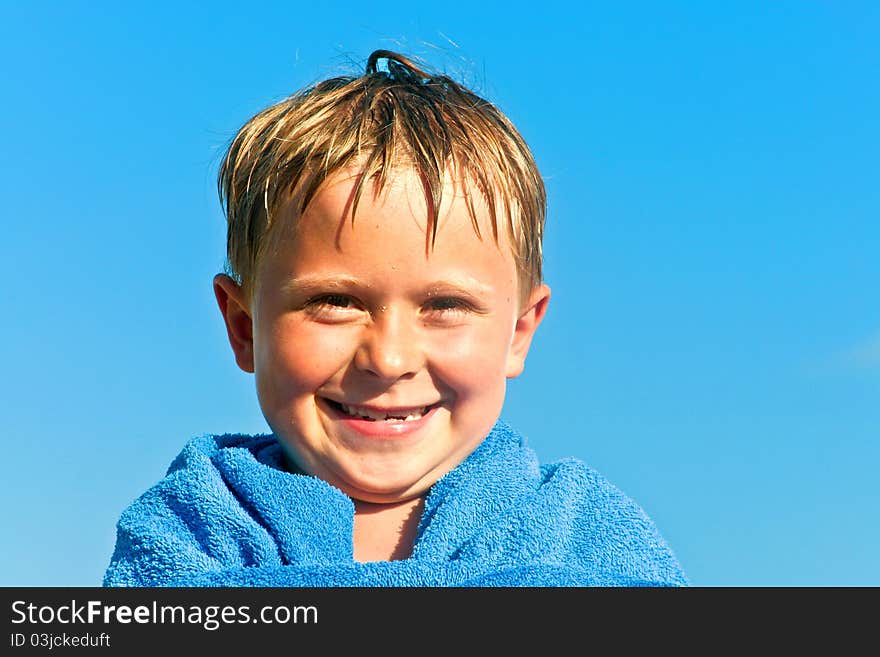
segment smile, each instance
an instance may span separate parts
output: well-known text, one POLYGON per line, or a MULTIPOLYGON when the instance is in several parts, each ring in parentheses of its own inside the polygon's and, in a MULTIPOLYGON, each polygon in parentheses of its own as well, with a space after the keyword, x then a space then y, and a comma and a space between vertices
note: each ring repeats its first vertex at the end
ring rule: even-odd
POLYGON ((384 409, 374 407, 350 405, 324 398, 326 402, 333 408, 344 415, 353 418, 375 422, 380 421, 390 421, 403 422, 414 421, 422 418, 440 404, 433 404, 425 406, 403 407, 384 409))

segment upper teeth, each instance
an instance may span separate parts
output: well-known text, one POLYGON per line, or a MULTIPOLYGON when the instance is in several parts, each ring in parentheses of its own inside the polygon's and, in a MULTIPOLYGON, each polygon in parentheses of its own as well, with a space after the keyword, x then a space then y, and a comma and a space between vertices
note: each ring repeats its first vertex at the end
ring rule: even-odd
POLYGON ((341 409, 347 414, 354 416, 360 416, 364 418, 373 420, 402 419, 406 421, 418 419, 428 411, 428 406, 409 409, 403 409, 390 412, 373 411, 367 408, 347 405, 340 402, 341 409))

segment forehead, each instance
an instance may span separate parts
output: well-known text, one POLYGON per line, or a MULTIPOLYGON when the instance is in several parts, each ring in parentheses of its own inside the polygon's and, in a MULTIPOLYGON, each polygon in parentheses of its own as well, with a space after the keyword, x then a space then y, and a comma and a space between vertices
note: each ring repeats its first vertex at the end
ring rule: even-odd
POLYGON ((439 240, 442 233, 459 233, 466 227, 488 248, 510 250, 511 244, 504 222, 503 203, 499 195, 492 208, 482 193, 471 184, 446 171, 440 185, 432 185, 439 193, 439 199, 433 198, 428 184, 414 169, 399 165, 386 174, 384 182, 375 177, 361 181, 361 173, 350 167, 327 177, 301 214, 297 211, 302 201, 295 195, 282 205, 277 235, 282 239, 292 239, 302 235, 304 230, 335 229, 333 241, 340 247, 348 232, 365 223, 364 229, 381 228, 384 224, 396 225, 404 217, 422 234, 425 250, 429 252, 435 240, 439 240), (439 200, 439 208, 433 208, 439 200))
POLYGON ((439 271, 455 268, 478 271, 485 276, 495 269, 506 277, 515 276, 516 268, 506 229, 494 230, 488 205, 482 195, 465 187, 447 174, 442 187, 442 194, 437 215, 436 239, 433 239, 429 220, 432 202, 420 177, 411 169, 395 171, 381 188, 373 180, 365 181, 355 210, 355 194, 359 179, 357 173, 349 170, 340 172, 326 179, 301 216, 296 213, 298 199, 292 198, 282 209, 275 247, 266 252, 267 261, 277 260, 276 265, 301 269, 323 265, 376 266, 377 262, 415 272, 427 269, 439 271))

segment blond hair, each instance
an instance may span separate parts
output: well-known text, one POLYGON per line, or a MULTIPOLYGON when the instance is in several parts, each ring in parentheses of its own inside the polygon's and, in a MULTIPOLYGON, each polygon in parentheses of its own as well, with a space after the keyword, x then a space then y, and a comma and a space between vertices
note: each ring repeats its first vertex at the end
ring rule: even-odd
POLYGON ((227 219, 227 272, 250 294, 260 258, 278 221, 278 208, 289 199, 297 198, 296 217, 303 212, 329 175, 356 165, 360 172, 352 206, 352 221, 365 180, 373 180, 379 194, 394 166, 410 166, 423 182, 428 211, 428 230, 434 243, 445 173, 453 173, 462 184, 475 231, 481 235, 469 187, 474 185, 489 210, 494 240, 498 241, 499 213, 506 227, 517 266, 522 299, 542 281, 542 243, 546 206, 546 192, 532 154, 522 137, 500 109, 445 75, 425 73, 408 58, 387 50, 378 50, 369 55, 364 76, 332 78, 303 89, 252 117, 235 135, 218 173, 218 189, 227 219), (387 60, 387 70, 379 70, 379 60, 387 60))

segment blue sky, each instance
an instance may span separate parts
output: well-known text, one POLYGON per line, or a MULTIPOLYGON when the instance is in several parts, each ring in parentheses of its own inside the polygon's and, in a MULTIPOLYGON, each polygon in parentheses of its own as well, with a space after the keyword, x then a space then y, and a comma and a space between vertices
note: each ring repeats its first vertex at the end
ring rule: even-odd
POLYGON ((388 48, 414 55, 468 83, 509 115, 533 149, 550 193, 544 269, 554 296, 522 377, 510 384, 504 416, 525 434, 544 461, 571 455, 585 460, 646 507, 696 585, 880 585, 880 257, 880 10, 874 2, 647 2, 525 5, 451 2, 395 6, 357 3, 169 3, 0 3, 2 236, 0 254, 7 272, 2 292, 0 411, 7 439, 2 467, 4 522, 0 585, 96 585, 112 553, 115 522, 123 508, 157 480, 188 437, 204 433, 265 431, 250 378, 235 367, 211 291, 211 276, 222 268, 226 229, 214 186, 218 160, 237 127, 256 111, 316 79, 360 70, 372 49, 388 48))

